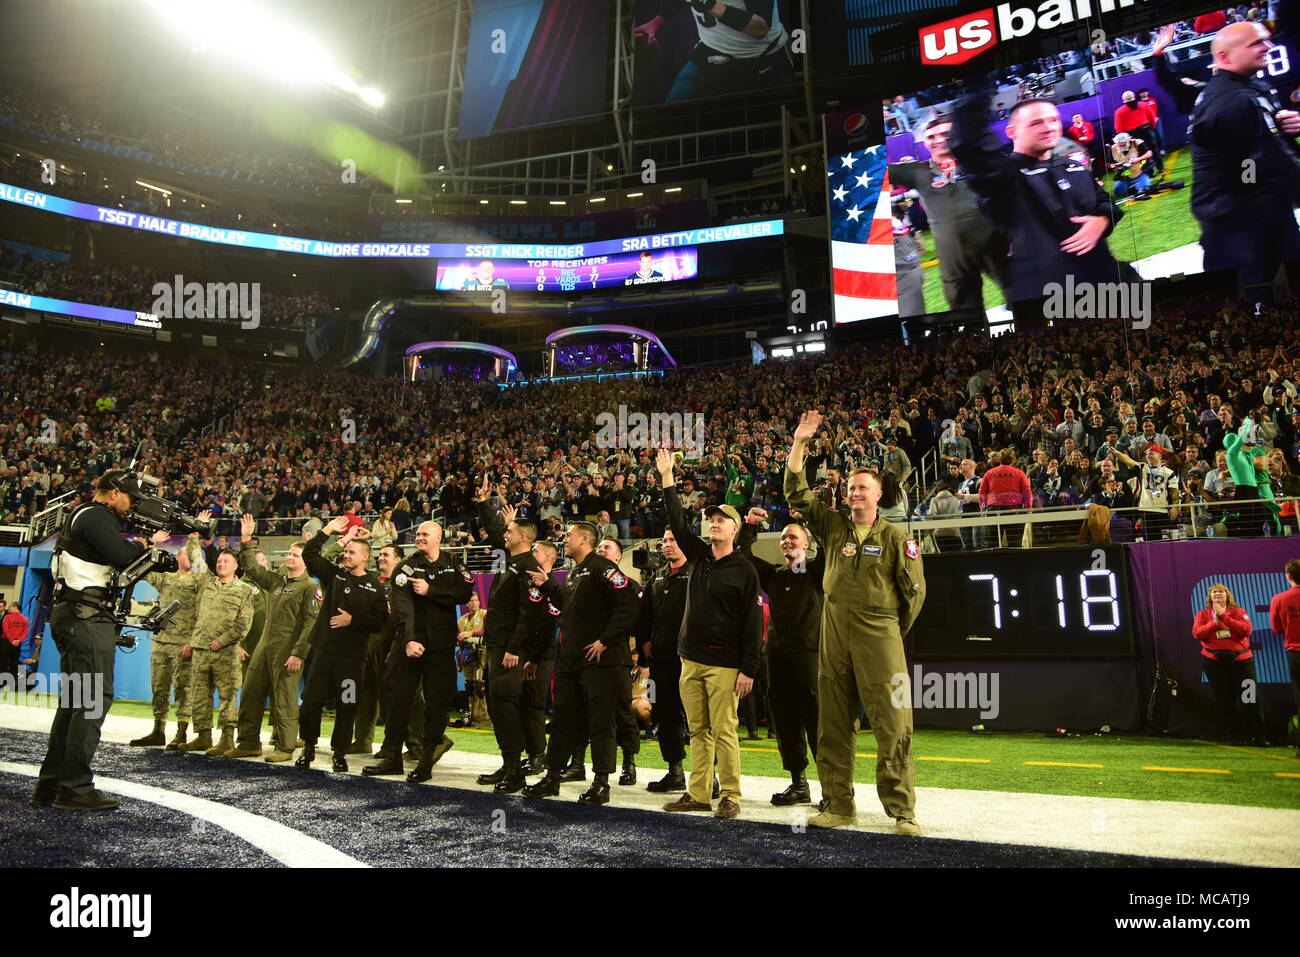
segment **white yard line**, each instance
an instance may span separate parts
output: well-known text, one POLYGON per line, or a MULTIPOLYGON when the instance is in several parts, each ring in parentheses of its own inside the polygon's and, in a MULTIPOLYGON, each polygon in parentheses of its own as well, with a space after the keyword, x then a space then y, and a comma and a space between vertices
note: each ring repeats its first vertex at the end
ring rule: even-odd
MULTIPOLYGON (((918 787, 917 818, 926 836, 1007 845, 1022 845, 1259 866, 1300 867, 1300 810, 1291 810, 1179 802, 918 787)), ((788 778, 742 776, 742 819, 800 827, 813 812, 809 807, 777 808, 770 805, 770 796, 788 786, 788 778)), ((431 784, 482 792, 489 790, 474 783, 477 775, 500 765, 497 756, 452 750, 435 767, 431 784)), ((647 793, 644 785, 664 775, 662 769, 638 769, 638 785, 620 788, 611 776, 611 805, 658 812, 677 796, 647 793)), ((883 814, 872 784, 857 783, 858 831, 893 836, 893 823, 883 814)), ((0 705, 0 726, 31 731, 46 731, 55 713, 48 709, 0 705)), ((109 715, 104 724, 102 740, 123 743, 150 731, 149 719, 109 715)), ((590 783, 564 783, 560 800, 574 801, 590 783)), ((372 759, 355 754, 348 759, 354 773, 372 759)), ((324 748, 315 766, 328 773, 328 748, 324 748)), ((399 776, 378 779, 409 786, 399 776)), ((225 760, 185 755, 182 760, 225 760)), ((658 749, 655 742, 643 742, 643 747, 658 749)), ((288 773, 298 773, 290 766, 280 765, 288 773)), ((812 783, 813 796, 818 797, 817 783, 812 783)))

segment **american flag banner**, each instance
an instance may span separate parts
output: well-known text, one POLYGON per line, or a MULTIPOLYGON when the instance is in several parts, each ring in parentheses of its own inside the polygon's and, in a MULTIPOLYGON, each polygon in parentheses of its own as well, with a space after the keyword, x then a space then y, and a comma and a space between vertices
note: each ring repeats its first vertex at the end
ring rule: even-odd
POLYGON ((885 146, 877 145, 828 157, 828 214, 830 218, 831 255, 835 323, 842 323, 898 315, 891 206, 885 146))

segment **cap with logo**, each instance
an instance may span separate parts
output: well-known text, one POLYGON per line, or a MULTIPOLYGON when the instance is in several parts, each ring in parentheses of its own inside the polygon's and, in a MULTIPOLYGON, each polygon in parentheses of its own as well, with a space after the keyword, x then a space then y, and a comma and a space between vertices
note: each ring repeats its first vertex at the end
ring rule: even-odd
POLYGON ((742 520, 737 509, 730 505, 715 506, 707 507, 704 511, 705 517, 711 517, 715 514, 721 514, 735 522, 738 526, 742 520))

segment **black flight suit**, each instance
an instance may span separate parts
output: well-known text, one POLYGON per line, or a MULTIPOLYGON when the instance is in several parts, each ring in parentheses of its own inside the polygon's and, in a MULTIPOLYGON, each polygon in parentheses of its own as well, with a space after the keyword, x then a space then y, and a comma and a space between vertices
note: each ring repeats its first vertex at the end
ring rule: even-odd
POLYGON ((363 575, 352 575, 322 557, 321 549, 330 536, 323 529, 304 545, 303 558, 309 573, 318 580, 323 597, 311 638, 313 664, 304 689, 300 721, 300 730, 305 746, 315 747, 320 733, 322 711, 327 700, 333 699, 336 706, 335 726, 331 738, 332 750, 345 754, 352 741, 353 725, 363 678, 365 655, 371 634, 382 629, 388 618, 388 606, 378 574, 367 570, 363 575), (341 628, 332 628, 329 621, 341 609, 353 616, 350 624, 341 628))
POLYGON ((444 736, 456 675, 455 652, 458 631, 457 606, 465 604, 473 592, 473 576, 445 549, 433 562, 420 551, 397 566, 392 582, 391 599, 393 614, 397 621, 394 650, 388 662, 386 678, 389 688, 389 712, 383 749, 400 756, 402 742, 418 690, 422 686, 425 703, 424 758, 428 758, 444 736), (422 596, 415 593, 411 582, 425 579, 429 584, 427 593, 422 596), (406 646, 411 641, 425 647, 420 657, 408 656, 406 646))
POLYGON ((566 766, 582 736, 581 705, 586 702, 587 736, 591 744, 593 771, 600 776, 614 772, 616 764, 616 733, 619 705, 631 663, 628 640, 637 618, 638 587, 612 562, 592 552, 581 564, 568 572, 562 586, 550 577, 541 590, 562 612, 562 634, 555 672, 555 704, 547 756, 548 773, 556 775, 566 766), (584 648, 598 640, 606 647, 599 661, 587 661, 584 648))
POLYGON ((1282 108, 1272 91, 1261 81, 1221 69, 1211 78, 1198 99, 1191 119, 1193 174, 1191 208, 1201 226, 1205 270, 1239 268, 1244 286, 1270 300, 1269 288, 1281 263, 1300 260, 1300 234, 1292 211, 1300 200, 1300 162, 1294 140, 1279 131, 1273 114, 1282 108))
POLYGON ((784 769, 793 774, 804 771, 808 765, 804 741, 816 759, 818 701, 817 694, 820 625, 823 602, 823 576, 825 561, 820 551, 815 558, 805 560, 801 572, 785 562, 774 564, 753 556, 751 550, 758 533, 757 526, 747 522, 741 525, 738 547, 756 569, 762 589, 768 596, 770 619, 766 647, 768 662, 768 697, 784 769))
POLYGON ((524 663, 535 665, 535 675, 532 680, 523 682, 522 698, 524 715, 524 729, 525 747, 530 760, 544 758, 547 744, 545 732, 547 703, 556 656, 557 634, 562 614, 552 601, 545 600, 545 613, 540 620, 524 663))
POLYGON ((1012 301, 1032 300, 1051 295, 1048 285, 1065 284, 1067 275, 1073 275, 1075 282, 1106 283, 1139 281, 1139 277, 1129 264, 1116 262, 1105 241, 1123 215, 1093 176, 1090 167, 1067 157, 1052 156, 1047 161, 1008 151, 993 129, 989 84, 985 80, 970 93, 959 98, 954 111, 950 147, 972 190, 981 198, 981 209, 1010 240, 1010 292, 1012 301), (1061 251, 1060 244, 1081 228, 1070 217, 1085 215, 1105 216, 1109 224, 1093 249, 1082 256, 1061 251))
MULTIPOLYGON (((486 607, 483 642, 489 670, 489 712, 498 745, 506 768, 515 768, 525 747, 523 686, 523 666, 536 641, 546 610, 547 602, 540 589, 532 584, 527 572, 540 569, 530 550, 507 558, 505 569, 494 576, 486 607), (505 652, 517 656, 520 662, 507 670, 501 660, 505 652)), ((502 519, 485 501, 480 508, 482 524, 489 534, 488 543, 497 548, 504 548, 502 519)))
POLYGON ((680 693, 681 660, 677 652, 678 638, 684 616, 691 569, 690 562, 684 562, 675 572, 668 566, 662 566, 643 590, 636 634, 639 647, 643 650, 646 643, 650 644, 649 666, 654 692, 652 696, 652 715, 658 729, 658 741, 663 758, 669 765, 680 764, 685 758, 685 725, 680 693))

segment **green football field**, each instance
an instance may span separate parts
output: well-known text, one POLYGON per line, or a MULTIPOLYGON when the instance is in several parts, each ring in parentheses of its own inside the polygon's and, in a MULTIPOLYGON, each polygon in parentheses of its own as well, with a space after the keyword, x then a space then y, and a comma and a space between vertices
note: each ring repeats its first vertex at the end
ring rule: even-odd
MULTIPOLYGON (((1178 149, 1165 156, 1166 181, 1184 180, 1185 189, 1159 193, 1147 202, 1129 202, 1122 206, 1123 217, 1107 240, 1112 253, 1118 260, 1129 262, 1145 258, 1199 241, 1200 228, 1190 210, 1191 188, 1191 155, 1188 149, 1178 149)), ((919 236, 925 252, 923 265, 925 308, 932 313, 948 311, 948 305, 943 293, 939 266, 932 234, 928 230, 919 236)), ((983 278, 983 295, 986 308, 1004 304, 1004 298, 998 286, 986 274, 983 278)))
MULTIPOLYGON (((1125 735, 1050 737, 1041 733, 975 733, 963 731, 917 730, 914 739, 917 786, 927 787, 1207 803, 1291 809, 1300 809, 1300 765, 1293 748, 1240 748, 1212 741, 1125 735)), ((743 774, 780 778, 785 776, 776 747, 760 727, 760 741, 741 741, 743 774)), ((457 750, 488 754, 498 752, 491 729, 448 729, 457 750)), ((855 780, 866 783, 874 781, 874 739, 869 731, 860 732, 855 780)), ((666 768, 656 741, 642 741, 638 764, 644 784, 656 770, 666 768)), ((115 701, 110 714, 150 719, 151 709, 146 703, 115 701)), ((327 742, 333 723, 326 717, 321 740, 327 742)), ((0 703, 17 703, 10 694, 0 694, 0 703)), ((808 773, 815 780, 815 766, 808 773)))

